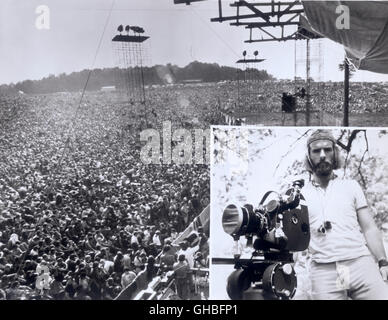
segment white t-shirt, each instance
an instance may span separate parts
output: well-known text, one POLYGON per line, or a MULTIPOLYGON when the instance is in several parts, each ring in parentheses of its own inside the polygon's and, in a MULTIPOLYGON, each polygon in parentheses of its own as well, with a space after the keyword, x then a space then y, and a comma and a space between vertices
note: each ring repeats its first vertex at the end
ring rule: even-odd
POLYGON ((385 249, 385 251, 388 258, 388 223, 384 223, 382 226, 381 232, 382 231, 383 242, 385 249))
POLYGON ((109 260, 102 259, 104 262, 104 270, 109 273, 112 268, 113 270, 114 264, 114 262, 109 260))
POLYGON ((313 182, 308 182, 302 190, 302 193, 306 200, 308 208, 311 236, 309 250, 312 255, 312 260, 319 263, 327 263, 357 258, 366 255, 370 255, 370 251, 366 245, 366 241, 358 222, 357 214, 357 210, 367 206, 367 202, 364 194, 359 184, 354 180, 348 180, 337 178, 331 180, 325 190, 320 187, 313 182), (325 234, 317 231, 324 221, 330 221, 332 226, 331 230, 327 230, 325 234))
POLYGON ((383 242, 386 254, 387 258, 388 256, 388 241, 385 241, 383 242))
POLYGON ((180 254, 184 254, 190 268, 194 268, 194 253, 199 250, 199 246, 198 245, 194 247, 190 247, 185 250, 180 249, 177 253, 178 258, 180 254))
POLYGON ((131 284, 136 277, 136 273, 135 273, 132 271, 127 271, 129 272, 125 272, 122 274, 121 281, 122 288, 126 288, 127 286, 131 284))
POLYGON ((9 241, 12 242, 12 245, 15 245, 16 242, 19 241, 19 238, 17 234, 15 233, 13 233, 10 237, 9 241))
POLYGON ((135 244, 133 243, 139 244, 138 239, 135 235, 132 235, 131 240, 131 244, 135 244))
POLYGON ((161 246, 161 243, 159 235, 155 234, 153 237, 153 243, 158 246, 161 246))

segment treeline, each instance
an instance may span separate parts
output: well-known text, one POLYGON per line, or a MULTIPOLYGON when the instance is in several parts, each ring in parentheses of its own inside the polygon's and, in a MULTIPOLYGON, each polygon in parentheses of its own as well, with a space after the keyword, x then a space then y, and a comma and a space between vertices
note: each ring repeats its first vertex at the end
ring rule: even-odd
MULTIPOLYGON (((182 68, 171 64, 148 67, 143 68, 144 85, 179 83, 183 81, 192 80, 200 80, 204 82, 215 82, 227 80, 236 80, 238 69, 219 65, 195 61, 182 68)), ((16 92, 20 91, 30 94, 38 94, 58 92, 70 92, 83 90, 87 81, 89 69, 69 74, 64 73, 57 76, 51 75, 40 80, 27 80, 20 82, 15 85, 4 85, 0 86, 0 92, 16 92)), ((105 68, 103 69, 94 69, 87 84, 86 90, 91 91, 98 90, 105 86, 110 86, 123 87, 135 79, 136 84, 141 82, 140 73, 140 69, 136 68, 123 69, 113 68, 105 68)), ((264 70, 259 70, 253 69, 255 79, 264 80, 269 80, 274 78, 264 70)))

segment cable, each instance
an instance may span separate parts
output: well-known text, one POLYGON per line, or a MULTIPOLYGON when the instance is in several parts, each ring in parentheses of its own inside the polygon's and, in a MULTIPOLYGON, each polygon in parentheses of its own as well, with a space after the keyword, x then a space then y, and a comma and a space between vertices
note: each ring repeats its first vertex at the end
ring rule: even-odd
POLYGON ((240 57, 240 56, 223 38, 208 24, 204 21, 204 20, 197 12, 193 7, 192 10, 206 26, 215 34, 218 39, 236 55, 236 57, 240 57))
MULTIPOLYGON (((54 174, 57 173, 60 168, 67 149, 69 144, 70 136, 71 131, 77 118, 77 115, 84 97, 85 92, 90 79, 91 74, 96 61, 97 56, 101 46, 106 29, 110 20, 114 5, 116 0, 112 0, 112 4, 107 18, 104 27, 103 32, 101 36, 96 50, 91 68, 89 71, 87 79, 84 86, 80 100, 70 127, 68 132, 63 151, 60 159, 57 165, 53 171, 50 176, 51 183, 49 189, 51 190, 54 182, 53 179, 54 174)), ((31 250, 28 248, 24 253, 19 266, 17 273, 18 274, 20 273, 21 269, 24 264, 27 253, 31 250)), ((36 227, 45 219, 40 218, 36 225, 36 227)), ((29 234, 29 239, 34 232, 29 234)))
POLYGON ((101 47, 105 32, 109 22, 116 0, 112 0, 112 2, 107 19, 106 19, 103 31, 98 44, 93 60, 91 67, 88 73, 87 79, 84 86, 79 103, 73 118, 71 121, 72 122, 69 128, 65 142, 65 143, 61 157, 57 165, 51 175, 50 180, 51 180, 50 189, 52 189, 53 183, 53 175, 57 173, 61 167, 63 159, 68 149, 70 139, 70 135, 73 128, 79 112, 85 93, 87 87, 97 58, 97 56, 101 47))

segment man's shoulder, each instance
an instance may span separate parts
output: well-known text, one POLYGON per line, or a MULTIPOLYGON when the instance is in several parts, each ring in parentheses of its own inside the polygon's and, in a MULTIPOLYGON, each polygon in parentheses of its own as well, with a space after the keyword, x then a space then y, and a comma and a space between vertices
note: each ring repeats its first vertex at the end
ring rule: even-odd
POLYGON ((350 178, 337 178, 334 180, 337 185, 341 187, 346 188, 346 190, 353 191, 357 188, 361 188, 361 187, 358 181, 354 179, 350 178))
POLYGON ((333 178, 333 181, 344 183, 356 183, 358 184, 357 180, 356 180, 352 178, 347 177, 343 177, 335 176, 335 178, 333 178))
MULTIPOLYGON (((357 180, 351 178, 345 177, 340 177, 336 175, 332 180, 331 180, 333 184, 340 186, 348 186, 350 187, 359 186, 359 184, 357 180)), ((305 185, 302 190, 305 189, 318 186, 314 180, 307 180, 306 182, 305 180, 305 185)))

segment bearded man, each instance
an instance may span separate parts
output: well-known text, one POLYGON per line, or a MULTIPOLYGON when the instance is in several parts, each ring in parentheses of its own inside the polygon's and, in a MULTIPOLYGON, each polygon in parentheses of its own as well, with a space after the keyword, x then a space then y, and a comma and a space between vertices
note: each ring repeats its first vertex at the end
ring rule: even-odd
POLYGON ((388 270, 388 264, 380 232, 375 223, 364 194, 358 182, 354 180, 342 179, 335 175, 334 170, 341 168, 342 163, 336 141, 329 130, 317 130, 308 138, 307 145, 306 166, 312 177, 302 190, 308 206, 309 213, 311 237, 309 249, 312 258, 311 271, 312 298, 321 300, 350 299, 388 299, 388 286, 383 280, 387 280, 388 270))

